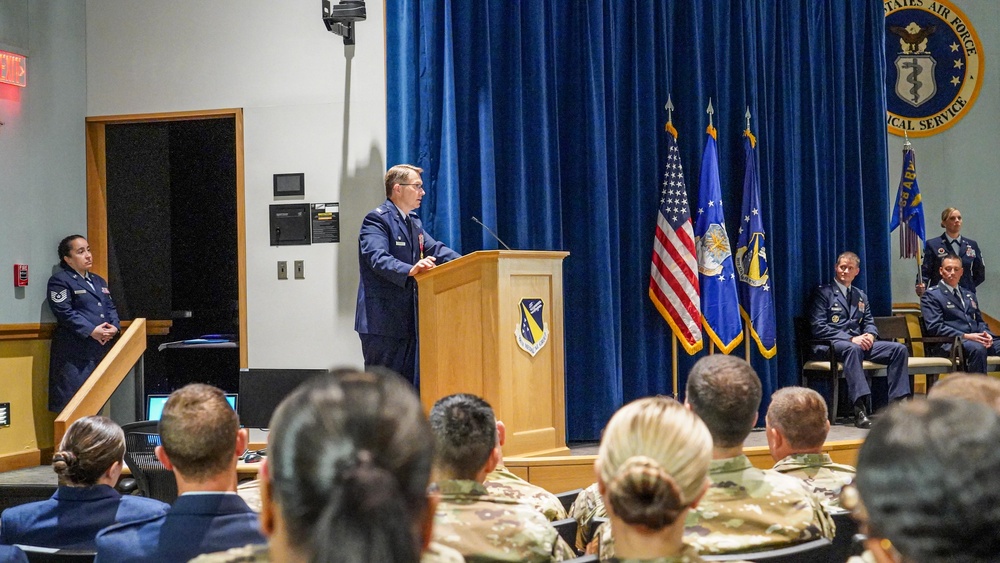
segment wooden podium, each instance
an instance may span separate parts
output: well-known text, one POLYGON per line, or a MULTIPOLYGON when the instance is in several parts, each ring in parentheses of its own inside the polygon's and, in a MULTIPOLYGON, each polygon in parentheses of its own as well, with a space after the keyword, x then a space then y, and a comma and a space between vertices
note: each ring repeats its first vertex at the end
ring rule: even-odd
POLYGON ((565 444, 564 360, 562 260, 570 253, 551 251, 479 251, 417 275, 419 298, 419 333, 420 397, 427 411, 440 397, 459 392, 475 394, 489 402, 506 427, 505 456, 545 455, 567 455, 569 451, 565 444), (522 343, 536 351, 534 356, 518 344, 523 329, 522 343))

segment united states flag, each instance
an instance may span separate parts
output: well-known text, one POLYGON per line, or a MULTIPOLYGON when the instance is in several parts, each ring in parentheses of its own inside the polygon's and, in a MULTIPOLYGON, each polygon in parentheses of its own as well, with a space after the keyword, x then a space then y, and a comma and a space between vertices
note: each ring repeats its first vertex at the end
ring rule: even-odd
POLYGON ((703 348, 701 325, 700 296, 694 236, 681 160, 676 142, 677 132, 668 122, 668 156, 660 192, 659 203, 653 248, 649 294, 655 306, 668 323, 688 354, 694 354, 703 348))

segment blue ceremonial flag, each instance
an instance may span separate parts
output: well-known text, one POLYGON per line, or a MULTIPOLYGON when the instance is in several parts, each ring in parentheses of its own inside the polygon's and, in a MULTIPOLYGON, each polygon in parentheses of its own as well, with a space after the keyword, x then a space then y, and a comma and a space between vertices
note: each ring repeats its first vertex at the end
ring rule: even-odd
POLYGON ((925 240, 925 220, 922 205, 922 200, 917 181, 915 154, 908 141, 904 144, 902 172, 890 223, 890 233, 902 224, 900 249, 902 258, 917 257, 919 246, 916 239, 925 240))
POLYGON ((738 303, 734 267, 728 234, 725 226, 719 172, 715 128, 710 125, 707 130, 708 136, 700 176, 699 204, 695 228, 703 323, 709 337, 723 353, 728 354, 742 341, 743 335, 738 303))
POLYGON ((756 140, 748 128, 744 133, 746 164, 741 218, 735 262, 740 277, 738 286, 741 313, 760 352, 766 358, 772 358, 776 353, 776 326, 774 305, 771 290, 772 285, 767 259, 766 238, 764 233, 757 160, 755 148, 756 140))

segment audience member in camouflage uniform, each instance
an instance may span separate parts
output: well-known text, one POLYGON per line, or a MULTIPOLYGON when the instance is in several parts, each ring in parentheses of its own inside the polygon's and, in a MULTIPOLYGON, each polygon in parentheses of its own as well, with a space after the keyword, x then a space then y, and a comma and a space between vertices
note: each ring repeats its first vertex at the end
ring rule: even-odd
MULTIPOLYGON (((425 415, 412 386, 391 372, 363 373, 341 371, 311 379, 291 393, 277 408, 269 438, 268 457, 260 466, 261 527, 269 539, 268 549, 244 549, 215 554, 204 561, 340 561, 417 563, 430 540, 430 531, 435 503, 426 493, 432 466, 433 438, 425 415)), ((446 550, 434 549, 428 553, 428 562, 456 561, 455 557, 445 558, 446 550)))
MULTIPOLYGON (((710 487, 698 505, 688 515, 684 532, 684 541, 692 545, 702 554, 737 553, 774 549, 823 537, 833 539, 835 525, 816 495, 809 490, 801 480, 772 471, 763 471, 754 467, 743 453, 743 443, 755 424, 762 393, 759 379, 750 365, 740 358, 718 354, 700 359, 690 372, 686 389, 686 404, 704 421, 714 439, 713 460, 709 469, 710 487)), ((599 531, 597 539, 587 549, 600 553, 602 560, 614 555, 609 533, 599 531)))
MULTIPOLYGON (((502 461, 502 448, 500 460, 496 468, 487 475, 484 483, 487 490, 491 496, 508 499, 530 505, 543 514, 550 521, 567 518, 567 513, 560 500, 552 493, 519 477, 505 468, 502 461)), ((496 425, 500 447, 504 446, 506 433, 503 421, 497 420, 496 425)))
POLYGON ((866 544, 878 561, 902 561, 928 563, 961 562, 995 562, 1000 551, 1000 464, 1000 419, 994 410, 982 404, 955 398, 933 397, 925 401, 915 401, 891 406, 874 425, 859 452, 857 486, 861 502, 854 512, 869 540, 866 544))
POLYGON ((801 387, 787 387, 774 392, 766 417, 766 435, 772 457, 776 462, 772 470, 803 480, 810 489, 820 496, 826 507, 839 507, 841 488, 853 481, 856 472, 854 467, 833 462, 829 455, 823 452, 823 446, 830 428, 825 400, 814 390, 801 387))
POLYGON ((578 522, 576 541, 576 548, 581 551, 585 550, 587 545, 593 540, 595 531, 593 524, 593 518, 607 518, 607 513, 597 483, 593 483, 580 492, 569 509, 569 517, 574 518, 578 522))
POLYGON ((538 562, 561 561, 573 558, 574 553, 542 514, 529 505, 491 496, 483 484, 486 475, 495 468, 501 458, 496 420, 491 406, 475 395, 457 394, 440 399, 431 410, 430 421, 435 441, 435 476, 437 481, 431 489, 441 497, 434 517, 433 540, 458 550, 467 558, 477 561, 515 561, 538 562))
POLYGON ((610 420, 603 434, 595 467, 598 477, 598 487, 608 512, 609 527, 616 539, 615 546, 617 561, 661 561, 693 563, 703 561, 691 546, 685 545, 683 538, 686 517, 697 504, 709 485, 707 474, 712 459, 712 439, 704 423, 693 413, 672 399, 665 397, 651 397, 632 402, 620 409, 610 420))
MULTIPOLYGON (((202 555, 194 559, 189 563, 270 563, 271 561, 268 545, 251 545, 243 547, 230 549, 224 552, 202 555)), ((458 551, 432 541, 423 552, 420 558, 420 563, 465 563, 465 559, 458 551)))

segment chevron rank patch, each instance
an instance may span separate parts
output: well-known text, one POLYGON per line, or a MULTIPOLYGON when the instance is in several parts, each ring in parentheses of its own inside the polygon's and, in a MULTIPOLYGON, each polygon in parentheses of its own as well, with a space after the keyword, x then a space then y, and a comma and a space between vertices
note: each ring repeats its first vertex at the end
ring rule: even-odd
POLYGON ((50 300, 54 303, 62 303, 67 299, 68 295, 68 289, 64 289, 58 292, 54 291, 50 291, 50 300))

